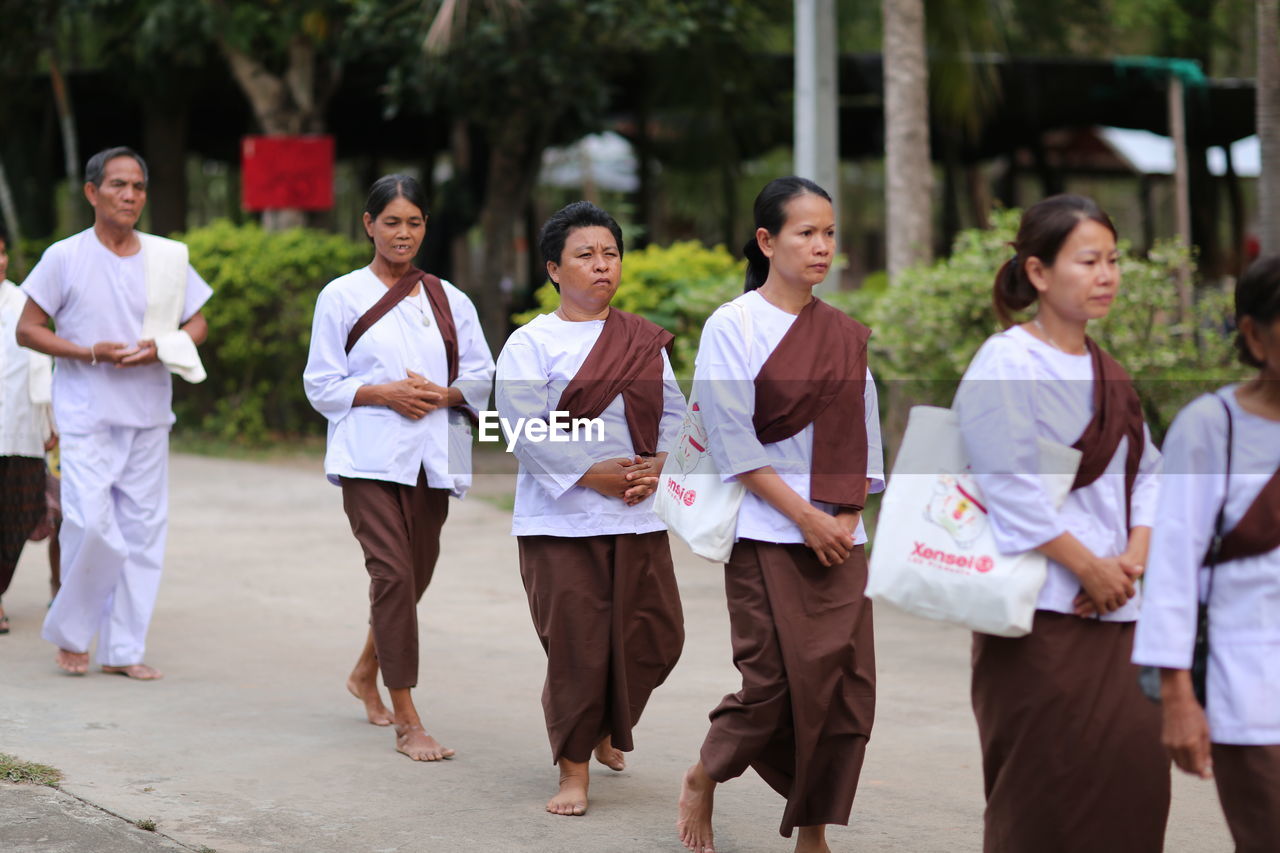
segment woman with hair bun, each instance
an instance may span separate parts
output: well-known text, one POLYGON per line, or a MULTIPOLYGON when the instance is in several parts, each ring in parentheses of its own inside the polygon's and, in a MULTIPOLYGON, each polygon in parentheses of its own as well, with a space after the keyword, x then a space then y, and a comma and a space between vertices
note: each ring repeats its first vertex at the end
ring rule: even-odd
POLYGON ((1012 256, 996 275, 994 308, 1006 330, 987 339, 968 367, 954 404, 975 479, 982 491, 997 544, 1005 554, 1038 550, 1049 558, 1031 634, 1014 639, 974 633, 972 699, 982 748, 986 798, 984 853, 1020 853, 1043 850, 1130 853, 1158 853, 1162 847, 1169 800, 1169 769, 1155 729, 1159 712, 1142 696, 1130 657, 1139 605, 1136 582, 1142 574, 1156 506, 1159 453, 1151 443, 1135 388, 1125 371, 1087 335, 1088 323, 1108 315, 1120 284, 1115 227, 1092 200, 1063 194, 1040 201, 1023 213, 1012 256), (1077 447, 1083 454, 1070 495, 1059 509, 1050 501, 1040 479, 1038 441, 1042 439, 1077 447), (1014 314, 1035 307, 1030 321, 1015 325, 1014 314))
POLYGON ((362 219, 375 253, 372 262, 327 284, 317 299, 304 384, 309 401, 328 421, 325 475, 342 488, 344 509, 363 552, 370 579, 371 621, 365 645, 346 687, 363 704, 370 724, 395 726, 396 750, 417 761, 434 761, 454 755, 426 732, 411 695, 419 673, 417 605, 430 581, 440 552, 440 533, 447 516, 449 496, 462 497, 471 485, 471 440, 468 419, 487 404, 495 367, 473 304, 460 289, 412 265, 425 235, 428 213, 422 188, 412 176, 393 174, 373 184, 362 219), (376 683, 380 670, 393 704, 389 712, 381 700, 376 683))
POLYGON ((715 707, 697 762, 685 773, 677 825, 683 844, 696 853, 714 853, 712 815, 714 788, 752 768, 787 801, 779 832, 788 838, 798 826, 797 853, 826 853, 825 825, 848 823, 874 715, 875 674, 871 603, 864 595, 867 574, 861 513, 867 494, 884 488, 876 390, 866 362, 869 329, 814 296, 812 290, 827 277, 835 257, 835 220, 829 194, 810 180, 791 176, 770 181, 754 202, 755 232, 747 246, 746 293, 714 312, 704 327, 693 381, 714 461, 724 477, 737 479, 746 489, 725 578, 735 665, 742 675, 742 688, 715 707))
POLYGON ((1280 554, 1280 254, 1258 258, 1236 284, 1235 306, 1239 360, 1258 371, 1252 378, 1193 400, 1175 419, 1165 440, 1162 487, 1133 658, 1137 663, 1161 668, 1163 743, 1180 770, 1205 778, 1212 776, 1238 853, 1274 853, 1280 849, 1280 554), (1191 670, 1200 600, 1207 601, 1209 649, 1203 708, 1193 690, 1191 670))

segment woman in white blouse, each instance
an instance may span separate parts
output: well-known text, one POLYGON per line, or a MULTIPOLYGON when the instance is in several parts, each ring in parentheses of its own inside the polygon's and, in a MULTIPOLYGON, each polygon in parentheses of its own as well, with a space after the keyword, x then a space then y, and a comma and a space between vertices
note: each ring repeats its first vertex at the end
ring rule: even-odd
POLYGON ((877 397, 865 354, 871 330, 814 296, 813 288, 828 276, 835 258, 835 220, 829 194, 810 180, 790 176, 769 182, 754 203, 755 231, 744 249, 748 262, 744 294, 716 311, 705 324, 696 361, 694 387, 713 459, 722 476, 742 482, 746 492, 737 520, 736 541, 724 572, 735 664, 742 676, 742 689, 723 698, 714 711, 696 763, 684 775, 677 826, 683 844, 696 853, 714 852, 712 819, 715 788, 752 768, 786 800, 779 832, 788 838, 797 830, 797 853, 826 853, 825 826, 848 822, 874 717, 875 671, 871 602, 864 595, 867 569, 861 513, 867 493, 884 489, 877 397))
POLYGON ((540 437, 526 430, 512 437, 514 454, 520 462, 511 532, 518 538, 520 567, 534 625, 548 660, 542 701, 552 760, 559 766, 558 791, 545 805, 551 814, 577 817, 587 812, 591 757, 616 772, 625 768, 624 753, 634 749, 633 731, 652 693, 672 671, 684 646, 683 616, 665 524, 653 513, 653 491, 668 449, 684 417, 685 403, 668 358, 671 334, 645 318, 610 306, 621 279, 624 247, 622 231, 612 216, 589 202, 578 201, 554 213, 543 226, 538 240, 547 274, 561 298, 556 311, 540 315, 511 335, 498 358, 496 401, 500 415, 511 425, 522 420, 544 424, 540 437), (552 422, 555 411, 569 420, 595 420, 599 426, 563 434, 552 422))
POLYGON ((1177 416, 1166 438, 1161 493, 1133 658, 1138 663, 1161 668, 1164 744, 1181 770, 1205 778, 1214 777, 1238 853, 1274 853, 1280 849, 1280 254, 1259 258, 1238 282, 1235 295, 1238 352, 1242 362, 1258 370, 1253 379, 1196 399, 1177 416), (1207 599, 1209 650, 1204 708, 1194 695, 1190 671, 1197 626, 1197 602, 1207 599), (1221 513, 1222 536, 1213 568, 1206 567, 1221 513))
POLYGON ((1159 454, 1149 439, 1138 398, 1126 373, 1086 335, 1088 323, 1108 315, 1120 284, 1115 226, 1090 199, 1065 194, 1045 199, 1024 212, 1011 258, 995 277, 994 305, 1006 330, 986 340, 967 370, 953 405, 998 545, 1008 554, 1037 549, 1048 557, 1048 577, 1039 596, 1032 634, 1017 639, 974 634, 972 697, 982 747, 986 796, 984 853, 1024 853, 1031 850, 1150 853, 1161 850, 1169 800, 1168 764, 1154 731, 1157 711, 1142 697, 1130 656, 1139 603, 1135 583, 1142 573, 1155 514, 1159 454), (1037 442, 1042 439, 1078 447, 1083 455, 1072 491, 1061 508, 1050 502, 1041 483, 1037 442), (1035 307, 1031 321, 1015 325, 1012 315, 1035 307))
POLYGON ((438 558, 449 496, 463 497, 471 482, 471 428, 467 417, 487 404, 494 366, 473 304, 461 290, 412 266, 425 234, 427 210, 422 190, 412 176, 388 175, 373 184, 362 220, 375 251, 371 264, 331 281, 318 296, 304 381, 309 401, 329 421, 325 475, 343 489, 343 503, 354 534, 362 547, 370 579, 371 629, 346 687, 363 702, 370 723, 395 726, 397 750, 416 760, 436 760, 454 755, 426 732, 410 694, 418 675, 417 604, 429 582, 438 558), (376 688, 380 668, 393 708, 388 712, 376 688))

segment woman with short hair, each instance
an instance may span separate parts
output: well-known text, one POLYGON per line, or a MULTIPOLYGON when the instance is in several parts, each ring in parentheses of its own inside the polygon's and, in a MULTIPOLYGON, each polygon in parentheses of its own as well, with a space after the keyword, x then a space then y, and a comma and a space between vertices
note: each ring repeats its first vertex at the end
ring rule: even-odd
POLYGON ((598 420, 600 427, 563 435, 554 425, 546 441, 533 440, 527 432, 515 437, 513 451, 520 463, 511 531, 518 537, 521 572, 534 624, 548 659, 543 704, 553 761, 559 766, 559 789, 545 807, 552 814, 574 816, 587 811, 590 757, 616 771, 625 768, 623 753, 634 749, 633 731, 654 689, 664 682, 679 658, 684 640, 683 616, 665 525, 653 512, 653 494, 662 464, 684 418, 685 404, 668 358, 672 334, 646 319, 611 306, 622 272, 623 236, 614 218, 596 206, 582 200, 560 210, 546 221, 538 239, 548 277, 561 296, 556 311, 540 315, 511 335, 498 359, 496 400, 500 415, 510 424, 522 418, 548 422, 556 411, 571 419, 598 420))

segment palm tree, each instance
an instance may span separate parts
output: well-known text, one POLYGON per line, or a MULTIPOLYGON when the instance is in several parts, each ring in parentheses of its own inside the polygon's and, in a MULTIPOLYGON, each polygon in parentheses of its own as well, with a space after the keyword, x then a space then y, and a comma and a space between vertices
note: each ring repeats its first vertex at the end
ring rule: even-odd
POLYGON ((924 0, 883 0, 883 40, 885 93, 884 108, 885 124, 887 239, 888 271, 891 283, 906 268, 932 259, 932 170, 929 145, 928 74, 925 45, 925 23, 924 0))
POLYGON ((1280 252, 1280 2, 1276 0, 1257 0, 1258 68, 1256 82, 1256 122, 1261 144, 1262 165, 1259 183, 1259 230, 1262 252, 1280 252))

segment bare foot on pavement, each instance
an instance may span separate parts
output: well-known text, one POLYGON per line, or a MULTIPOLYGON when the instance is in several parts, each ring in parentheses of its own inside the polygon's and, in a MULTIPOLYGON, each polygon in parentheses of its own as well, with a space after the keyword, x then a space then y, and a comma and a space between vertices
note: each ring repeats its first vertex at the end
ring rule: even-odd
POLYGON ((623 771, 626 766, 624 753, 612 746, 611 738, 605 737, 595 748, 594 755, 598 762, 615 771, 623 771))
POLYGON ((714 853, 714 845, 711 819, 713 810, 714 783, 700 762, 689 769, 684 776, 678 804, 678 818, 676 826, 682 843, 694 853, 714 853))
POLYGON ((70 674, 77 675, 83 675, 87 673, 89 661, 88 653, 78 653, 59 648, 55 661, 59 668, 70 674))
POLYGON ((162 679, 164 675, 160 670, 142 663, 124 666, 113 666, 103 665, 100 671, 110 674, 120 674, 132 679, 145 681, 162 679))
POLYGON ((416 761, 436 761, 444 759, 451 759, 456 754, 454 750, 444 747, 428 734, 421 725, 407 726, 403 727, 396 725, 396 750, 416 761))

